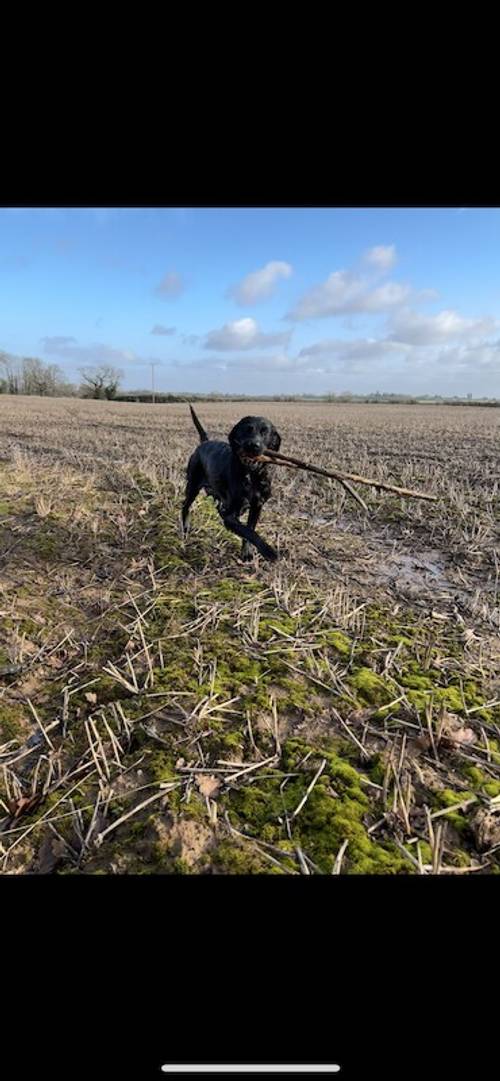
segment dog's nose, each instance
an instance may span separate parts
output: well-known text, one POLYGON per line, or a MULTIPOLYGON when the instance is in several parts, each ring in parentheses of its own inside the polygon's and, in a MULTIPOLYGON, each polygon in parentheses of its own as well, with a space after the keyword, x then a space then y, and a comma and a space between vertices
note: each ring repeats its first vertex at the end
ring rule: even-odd
POLYGON ((246 449, 250 452, 255 454, 259 453, 262 449, 262 444, 258 442, 254 441, 248 441, 246 444, 246 449))

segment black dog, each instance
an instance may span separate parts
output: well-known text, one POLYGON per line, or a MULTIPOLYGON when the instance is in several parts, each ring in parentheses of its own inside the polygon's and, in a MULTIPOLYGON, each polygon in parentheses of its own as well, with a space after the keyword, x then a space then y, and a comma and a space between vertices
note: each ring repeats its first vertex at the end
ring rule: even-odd
POLYGON ((209 440, 191 405, 192 418, 200 437, 200 444, 190 458, 187 469, 187 486, 182 512, 182 531, 186 532, 189 509, 202 488, 213 497, 226 528, 243 538, 242 560, 251 559, 250 544, 254 546, 269 561, 277 560, 277 552, 261 538, 255 530, 264 503, 271 497, 271 485, 266 465, 255 460, 268 448, 278 452, 282 440, 272 423, 265 418, 256 416, 245 417, 237 423, 228 436, 229 443, 209 440), (245 509, 249 509, 247 526, 238 520, 245 509))

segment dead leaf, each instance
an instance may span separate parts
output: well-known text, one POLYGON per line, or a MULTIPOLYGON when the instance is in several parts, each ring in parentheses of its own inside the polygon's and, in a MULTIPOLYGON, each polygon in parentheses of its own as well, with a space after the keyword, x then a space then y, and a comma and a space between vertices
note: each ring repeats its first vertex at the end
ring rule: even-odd
POLYGON ((418 748, 423 751, 427 751, 432 748, 432 743, 428 734, 422 733, 416 738, 415 742, 418 748))
POLYGON ((479 849, 488 849, 500 844, 500 817, 485 808, 481 808, 470 818, 470 826, 479 849))
POLYGON ((472 744, 476 742, 476 734, 471 728, 464 726, 461 719, 457 716, 451 713, 445 712, 442 718, 440 728, 440 739, 446 745, 456 746, 472 744))
POLYGON ((97 703, 97 695, 93 692, 85 692, 84 698, 91 704, 94 705, 97 703))
POLYGON ((39 874, 51 874, 64 855, 66 850, 66 846, 62 840, 58 838, 49 836, 44 839, 39 851, 37 861, 37 870, 39 874))
POLYGON ((38 793, 29 797, 21 796, 15 800, 9 802, 8 807, 11 815, 14 821, 31 810, 39 803, 41 798, 38 793))
POLYGON ((377 712, 376 708, 369 707, 365 708, 361 708, 353 710, 350 712, 347 718, 348 723, 353 724, 364 724, 377 712))
POLYGON ((454 742, 461 744, 468 744, 476 742, 476 735, 472 729, 463 727, 456 731, 453 737, 454 742))
POLYGON ((221 785, 221 781, 212 775, 198 774, 194 776, 200 792, 203 796, 214 799, 220 790, 221 785))

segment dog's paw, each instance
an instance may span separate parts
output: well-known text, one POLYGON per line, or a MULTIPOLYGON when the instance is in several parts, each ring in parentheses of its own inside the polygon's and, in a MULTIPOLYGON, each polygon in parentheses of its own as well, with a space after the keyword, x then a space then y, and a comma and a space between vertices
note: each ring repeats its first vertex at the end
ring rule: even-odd
POLYGON ((276 562, 279 557, 277 551, 270 546, 266 545, 265 551, 263 550, 262 554, 267 561, 272 562, 276 562))

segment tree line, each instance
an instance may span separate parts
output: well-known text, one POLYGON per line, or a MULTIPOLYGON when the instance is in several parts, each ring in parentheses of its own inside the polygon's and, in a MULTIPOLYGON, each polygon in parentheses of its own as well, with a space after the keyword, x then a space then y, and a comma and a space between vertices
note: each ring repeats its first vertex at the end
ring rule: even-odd
POLYGON ((227 393, 215 391, 204 393, 189 391, 179 393, 171 392, 152 392, 144 390, 120 391, 120 384, 124 375, 121 369, 105 364, 78 368, 80 383, 70 383, 58 365, 30 357, 18 358, 0 350, 0 394, 45 396, 50 397, 70 396, 90 399, 111 400, 126 402, 160 403, 177 402, 186 400, 243 402, 248 400, 257 401, 290 402, 299 401, 342 403, 418 404, 429 403, 457 405, 483 405, 500 406, 499 398, 473 398, 472 394, 468 394, 466 399, 458 396, 448 397, 427 394, 418 396, 376 391, 369 394, 357 394, 346 391, 339 394, 332 391, 321 395, 303 394, 248 395, 227 393))
POLYGON ((84 398, 114 400, 116 396, 124 371, 108 365, 86 366, 79 369, 80 383, 76 384, 67 380, 60 367, 56 364, 44 362, 38 358, 15 358, 4 352, 0 352, 0 394, 44 396, 48 397, 71 396, 79 396, 84 398))

